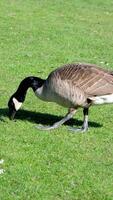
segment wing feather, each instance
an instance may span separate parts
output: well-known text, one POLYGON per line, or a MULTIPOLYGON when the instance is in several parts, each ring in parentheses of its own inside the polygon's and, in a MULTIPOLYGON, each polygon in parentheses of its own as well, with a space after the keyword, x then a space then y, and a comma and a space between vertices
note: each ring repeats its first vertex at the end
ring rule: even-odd
POLYGON ((95 65, 87 64, 70 64, 63 66, 60 68, 59 68, 50 74, 52 75, 58 78, 58 77, 62 80, 68 80, 72 86, 78 87, 82 90, 88 95, 86 96, 98 96, 105 95, 113 93, 113 77, 111 73, 107 70, 100 68, 95 65))

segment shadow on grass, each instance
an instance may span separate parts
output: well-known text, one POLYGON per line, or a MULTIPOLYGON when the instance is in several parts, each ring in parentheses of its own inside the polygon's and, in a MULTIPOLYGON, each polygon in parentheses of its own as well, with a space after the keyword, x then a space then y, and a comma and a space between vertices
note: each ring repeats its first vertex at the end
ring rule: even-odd
MULTIPOLYGON (((62 119, 64 117, 62 116, 58 116, 50 114, 45 113, 41 113, 32 111, 25 110, 21 110, 19 111, 18 111, 15 117, 15 120, 22 120, 32 122, 37 124, 50 125, 51 125, 56 122, 62 119)), ((71 119, 64 124, 66 125, 74 125, 81 126, 83 122, 82 120, 75 119, 71 119)), ((4 117, 8 117, 8 110, 7 108, 3 108, 1 109, 0 110, 0 121, 5 121, 1 118, 4 117)), ((100 123, 92 122, 90 120, 89 125, 91 127, 102 127, 102 125, 100 123)))

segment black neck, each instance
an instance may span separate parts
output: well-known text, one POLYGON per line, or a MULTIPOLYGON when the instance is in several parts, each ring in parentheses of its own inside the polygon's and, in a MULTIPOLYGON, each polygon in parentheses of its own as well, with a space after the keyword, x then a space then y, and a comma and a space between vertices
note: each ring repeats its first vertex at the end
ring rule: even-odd
POLYGON ((44 84, 45 80, 41 79, 40 78, 31 76, 32 77, 28 77, 21 81, 21 82, 17 90, 14 95, 18 100, 18 101, 23 102, 25 99, 26 94, 28 89, 31 88, 32 88, 34 92, 40 87, 44 84))

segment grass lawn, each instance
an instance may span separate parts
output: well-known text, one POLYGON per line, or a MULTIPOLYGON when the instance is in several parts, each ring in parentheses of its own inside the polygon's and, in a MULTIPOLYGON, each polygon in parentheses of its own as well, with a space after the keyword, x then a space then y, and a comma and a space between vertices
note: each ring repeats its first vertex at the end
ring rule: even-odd
POLYGON ((113 69, 113 0, 94 0, 96 1, 88 0, 27 0, 26 1, 20 0, 1 0, 0 3, 0 160, 3 159, 4 163, 0 165, 0 169, 4 170, 4 174, 0 174, 0 199, 3 200, 113 200, 113 105, 93 107, 90 109, 89 122, 89 131, 85 134, 73 134, 68 129, 68 125, 81 126, 82 122, 82 110, 79 110, 75 118, 58 129, 49 132, 40 131, 35 128, 36 124, 51 124, 64 116, 67 110, 53 103, 46 103, 41 101, 33 94, 32 89, 28 92, 25 103, 16 116, 16 122, 10 121, 7 116, 7 102, 12 93, 16 90, 19 83, 24 77, 32 75, 46 78, 51 71, 62 64, 77 62, 85 62, 94 63, 109 69, 113 69))

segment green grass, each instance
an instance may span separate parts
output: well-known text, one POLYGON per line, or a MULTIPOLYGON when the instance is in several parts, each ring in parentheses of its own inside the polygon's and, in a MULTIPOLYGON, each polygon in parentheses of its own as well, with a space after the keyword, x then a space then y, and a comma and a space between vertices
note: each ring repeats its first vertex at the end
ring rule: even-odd
MULTIPOLYGON (((53 0, 55 1, 47 0, 17 0, 1 0, 0 3, 0 94, 0 159, 4 159, 4 163, 0 165, 0 169, 2 168, 6 171, 0 175, 0 199, 3 200, 113 200, 113 105, 94 107, 90 108, 89 124, 90 128, 87 134, 72 134, 68 129, 68 125, 65 125, 58 129, 48 132, 39 131, 35 127, 37 123, 50 124, 64 116, 67 110, 51 103, 46 103, 41 101, 36 98, 31 90, 29 91, 25 102, 22 108, 18 113, 16 122, 10 121, 7 116, 7 103, 10 96, 16 89, 21 80, 26 76, 33 75, 45 78, 54 69, 62 64, 76 62, 85 62, 94 63, 109 69, 113 69, 113 0, 97 0, 93 1, 89 0, 53 0)), ((71 120, 69 124, 81 126, 82 121, 82 112, 80 109, 75 119, 71 120)))

